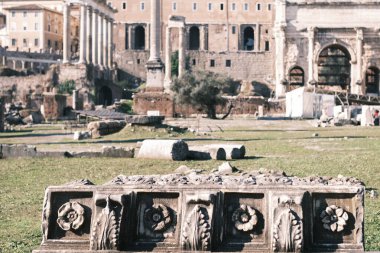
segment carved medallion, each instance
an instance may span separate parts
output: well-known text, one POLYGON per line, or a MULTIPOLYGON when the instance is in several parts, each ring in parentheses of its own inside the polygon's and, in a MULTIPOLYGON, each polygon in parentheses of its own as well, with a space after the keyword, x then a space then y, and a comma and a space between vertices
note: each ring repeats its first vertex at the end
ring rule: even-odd
POLYGON ((182 239, 183 249, 187 250, 196 251, 205 251, 209 250, 210 246, 211 232, 207 210, 199 205, 195 205, 194 209, 190 212, 184 224, 184 227, 182 233, 182 239))
POLYGON ((302 248, 303 235, 302 234, 302 222, 294 211, 289 208, 281 212, 278 216, 276 220, 274 225, 273 238, 273 251, 278 252, 300 252, 302 248))
POLYGON ((169 209, 165 205, 161 204, 155 204, 151 207, 146 209, 144 213, 144 223, 147 228, 155 232, 163 232, 169 228, 172 222, 172 218, 169 209))
POLYGON ((336 205, 331 205, 321 212, 320 217, 323 224, 323 227, 327 230, 333 232, 339 232, 343 231, 345 227, 349 218, 349 217, 347 213, 343 208, 335 206, 336 205))
POLYGON ((247 232, 253 230, 255 226, 256 226, 258 222, 258 218, 256 214, 256 210, 253 208, 249 206, 246 205, 242 205, 234 211, 232 215, 232 221, 234 225, 237 230, 247 232))
POLYGON ((59 208, 57 222, 61 229, 65 230, 66 231, 71 230, 69 229, 77 230, 81 227, 84 222, 84 209, 78 202, 74 201, 75 202, 68 202, 64 204, 59 208))
POLYGON ((91 240, 91 250, 117 250, 118 246, 119 227, 117 218, 115 214, 115 211, 110 208, 110 200, 108 196, 106 206, 99 215, 95 224, 93 228, 91 240))

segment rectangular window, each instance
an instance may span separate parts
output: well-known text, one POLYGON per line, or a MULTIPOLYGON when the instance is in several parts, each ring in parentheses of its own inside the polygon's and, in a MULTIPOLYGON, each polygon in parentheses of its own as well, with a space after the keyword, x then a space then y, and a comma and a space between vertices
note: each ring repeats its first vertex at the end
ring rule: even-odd
POLYGON ((210 60, 210 67, 215 67, 215 60, 211 59, 213 60, 210 60))
POLYGON ((220 5, 220 10, 224 10, 224 4, 222 2, 220 5))
POLYGON ((37 47, 39 46, 39 41, 37 37, 34 41, 34 46, 37 47))
POLYGON ((177 4, 178 3, 174 2, 172 4, 172 10, 175 11, 177 10, 177 4))
POLYGON ((23 47, 27 47, 27 39, 24 38, 23 41, 23 47))
POLYGON ((268 4, 268 11, 271 11, 272 7, 271 4, 268 4))
POLYGON ((192 65, 195 66, 196 64, 196 59, 192 59, 192 65))
POLYGON ((27 17, 27 12, 25 10, 23 13, 23 17, 27 17))
POLYGON ((39 29, 38 24, 39 23, 35 23, 35 30, 38 30, 39 29))
POLYGON ((269 41, 265 41, 265 51, 269 51, 270 50, 270 46, 269 41))
POLYGON ((145 3, 143 2, 141 2, 140 6, 140 10, 143 11, 145 10, 145 3))
POLYGON ((12 11, 12 17, 15 17, 15 11, 12 11))
POLYGON ((208 3, 208 10, 211 11, 212 9, 212 3, 208 3))
POLYGON ((23 30, 26 31, 27 29, 27 25, 25 23, 23 26, 23 30))
POLYGON ((126 10, 127 6, 127 4, 128 3, 124 2, 122 4, 122 9, 125 10, 126 10))
POLYGON ((244 11, 248 11, 249 9, 249 4, 248 3, 244 3, 243 9, 244 11))
POLYGON ((197 9, 197 3, 193 3, 192 6, 193 11, 196 11, 197 9))
POLYGON ((54 42, 55 46, 55 49, 58 49, 58 41, 56 41, 54 42))
POLYGON ((256 8, 257 11, 260 11, 261 9, 261 4, 259 3, 257 3, 256 8))
POLYGON ((48 31, 50 32, 51 31, 51 27, 49 23, 48 25, 48 31))
POLYGON ((236 34, 236 26, 232 26, 232 34, 236 34))
POLYGON ((225 65, 226 63, 226 67, 231 67, 231 60, 226 60, 226 61, 225 65))
POLYGON ((47 41, 47 45, 50 49, 51 45, 51 40, 49 38, 47 41))
POLYGON ((12 39, 12 46, 16 46, 17 40, 16 39, 12 39))
POLYGON ((137 64, 140 64, 141 63, 140 59, 137 59, 137 64))
POLYGON ((234 11, 236 10, 236 3, 232 3, 231 6, 231 10, 234 11))

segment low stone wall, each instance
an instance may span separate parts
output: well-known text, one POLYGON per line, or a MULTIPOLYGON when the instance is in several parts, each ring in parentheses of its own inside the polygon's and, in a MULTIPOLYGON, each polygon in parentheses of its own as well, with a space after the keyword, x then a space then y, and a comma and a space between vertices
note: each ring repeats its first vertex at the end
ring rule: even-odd
POLYGON ((104 185, 95 186, 89 180, 79 180, 60 186, 51 186, 46 189, 42 214, 42 227, 43 237, 41 247, 33 253, 94 252, 101 250, 108 252, 179 252, 183 251, 192 252, 206 251, 211 252, 322 252, 330 251, 349 252, 364 252, 364 197, 365 189, 362 183, 356 179, 343 177, 333 178, 312 177, 306 178, 289 177, 282 173, 262 174, 258 171, 231 176, 223 176, 215 174, 203 175, 191 173, 186 176, 178 174, 137 176, 119 176, 104 185))
POLYGON ((112 134, 118 132, 126 126, 126 122, 124 121, 113 121, 109 120, 111 121, 102 121, 90 122, 87 127, 87 130, 92 133, 91 134, 92 138, 97 138, 104 135, 112 134))

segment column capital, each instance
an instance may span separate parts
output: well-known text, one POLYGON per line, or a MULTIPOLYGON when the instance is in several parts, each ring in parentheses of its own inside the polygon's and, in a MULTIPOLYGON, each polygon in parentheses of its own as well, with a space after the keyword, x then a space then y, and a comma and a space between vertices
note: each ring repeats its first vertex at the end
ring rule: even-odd
POLYGON ((363 40, 364 38, 363 32, 363 28, 359 27, 358 27, 356 28, 355 28, 357 35, 357 40, 363 40))
POLYGON ((94 8, 93 9, 93 13, 97 14, 101 13, 100 12, 98 9, 94 8))
POLYGON ((314 39, 316 28, 312 26, 311 26, 307 28, 308 38, 310 39, 314 39))
POLYGON ((90 5, 86 5, 87 11, 92 11, 94 8, 90 5))

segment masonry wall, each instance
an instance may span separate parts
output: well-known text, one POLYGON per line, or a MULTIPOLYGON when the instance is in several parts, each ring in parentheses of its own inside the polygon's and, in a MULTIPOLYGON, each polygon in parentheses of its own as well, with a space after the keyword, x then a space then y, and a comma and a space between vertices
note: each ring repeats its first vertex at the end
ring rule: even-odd
POLYGON ((5 103, 4 103, 2 98, 0 96, 0 132, 3 132, 4 130, 4 126, 5 114, 4 116, 5 112, 5 103))

